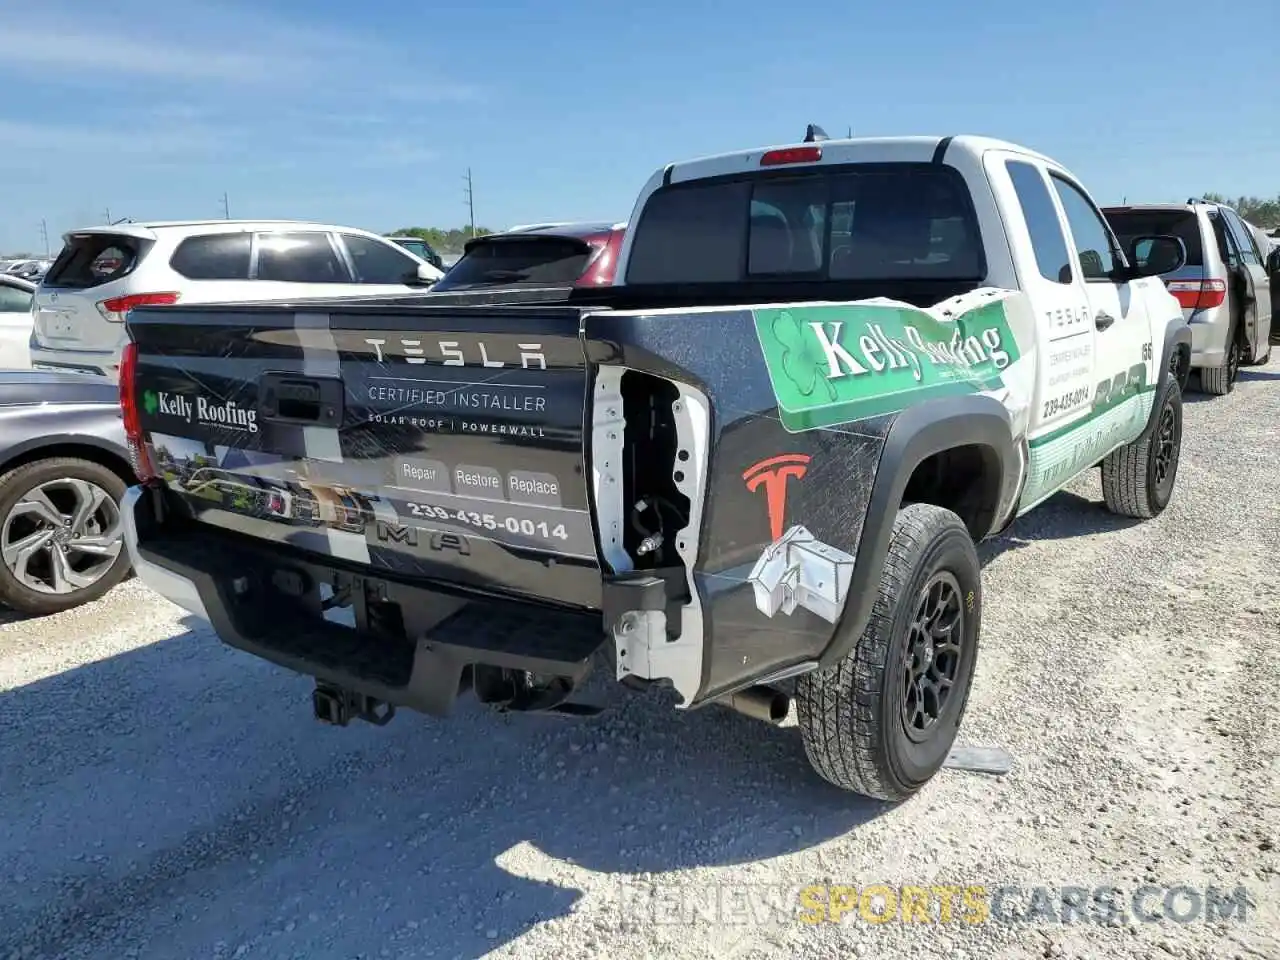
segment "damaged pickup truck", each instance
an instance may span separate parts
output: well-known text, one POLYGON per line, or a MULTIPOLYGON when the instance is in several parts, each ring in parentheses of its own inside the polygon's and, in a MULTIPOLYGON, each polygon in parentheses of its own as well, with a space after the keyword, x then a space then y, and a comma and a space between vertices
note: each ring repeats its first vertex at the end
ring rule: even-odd
POLYGON ((208 620, 227 644, 317 679, 315 714, 328 722, 387 721, 397 706, 444 715, 464 691, 504 709, 590 713, 578 691, 595 663, 629 686, 668 685, 684 709, 719 703, 776 723, 794 702, 809 761, 831 783, 877 798, 906 798, 940 769, 957 735, 976 665, 983 598, 976 541, 999 532, 1085 470, 1100 466, 1106 507, 1125 516, 1153 518, 1171 501, 1183 428, 1179 386, 1169 367, 1184 367, 1191 339, 1177 301, 1150 275, 1186 255, 1176 237, 1139 237, 1149 269, 1119 245, 1093 202, 1064 167, 1019 146, 973 137, 830 140, 812 127, 802 143, 673 164, 655 174, 635 204, 613 286, 542 304, 305 304, 144 308, 132 311, 120 385, 140 478, 123 503, 127 543, 139 577, 163 595, 208 620))

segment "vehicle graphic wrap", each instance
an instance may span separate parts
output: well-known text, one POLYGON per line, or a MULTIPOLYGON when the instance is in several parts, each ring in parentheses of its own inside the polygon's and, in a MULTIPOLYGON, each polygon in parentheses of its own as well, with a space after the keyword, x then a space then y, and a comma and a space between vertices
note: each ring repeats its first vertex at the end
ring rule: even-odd
POLYGON ((791 433, 819 429, 890 413, 929 399, 979 392, 1001 391, 1011 385, 1010 379, 1031 347, 1034 323, 1025 296, 1017 292, 985 289, 924 309, 891 300, 870 300, 850 303, 759 308, 753 310, 756 331, 777 400, 780 420, 791 433))

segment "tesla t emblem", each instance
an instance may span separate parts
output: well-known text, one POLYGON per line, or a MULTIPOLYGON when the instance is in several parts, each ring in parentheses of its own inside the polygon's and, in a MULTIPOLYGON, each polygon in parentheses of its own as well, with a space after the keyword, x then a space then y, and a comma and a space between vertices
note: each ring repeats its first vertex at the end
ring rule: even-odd
POLYGON ((791 453, 768 458, 753 465, 742 474, 748 491, 755 492, 763 486, 772 538, 775 542, 782 537, 784 523, 788 479, 801 479, 806 473, 811 458, 808 454, 791 453))

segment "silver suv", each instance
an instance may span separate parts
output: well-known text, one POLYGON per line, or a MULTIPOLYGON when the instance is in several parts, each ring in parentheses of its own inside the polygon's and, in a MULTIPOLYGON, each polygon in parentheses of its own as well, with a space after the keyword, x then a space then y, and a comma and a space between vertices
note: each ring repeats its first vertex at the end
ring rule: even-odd
POLYGON ((1151 204, 1111 207, 1103 211, 1125 250, 1135 238, 1162 235, 1178 236, 1185 245, 1187 257, 1184 267, 1160 274, 1170 292, 1178 299, 1193 333, 1191 368, 1199 370, 1202 390, 1220 396, 1232 392, 1241 364, 1264 364, 1270 355, 1271 286, 1266 267, 1266 254, 1260 250, 1251 230, 1231 207, 1193 199, 1184 204, 1151 204))
POLYGON ((121 351, 126 340, 124 321, 130 309, 142 305, 228 303, 269 300, 277 301, 421 293, 444 274, 412 252, 372 232, 350 227, 295 221, 216 220, 117 224, 66 233, 63 248, 36 291, 29 354, 33 366, 118 376, 121 351))

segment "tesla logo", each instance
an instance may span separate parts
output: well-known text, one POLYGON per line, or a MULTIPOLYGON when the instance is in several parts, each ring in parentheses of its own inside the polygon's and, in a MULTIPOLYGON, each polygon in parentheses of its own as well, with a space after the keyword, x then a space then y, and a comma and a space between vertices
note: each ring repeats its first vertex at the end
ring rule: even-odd
POLYGON ((787 483, 790 478, 801 479, 806 473, 811 457, 806 454, 793 453, 780 455, 760 461, 749 468, 742 475, 748 491, 754 492, 763 487, 766 501, 772 540, 781 539, 785 518, 787 483))
MULTIPOLYGON (((392 338, 390 343, 408 363, 422 365, 430 360, 450 366, 466 366, 469 362, 458 341, 435 341, 435 350, 429 351, 430 343, 425 348, 423 339, 392 338)), ((535 364, 538 369, 547 370, 547 364, 541 343, 518 343, 519 359, 522 369, 533 369, 535 364)), ((500 368, 507 365, 507 360, 495 360, 490 358, 488 345, 482 341, 476 341, 481 367, 500 368)), ((382 349, 389 344, 388 338, 366 338, 364 342, 374 348, 376 360, 380 363, 387 362, 388 352, 382 349)))

